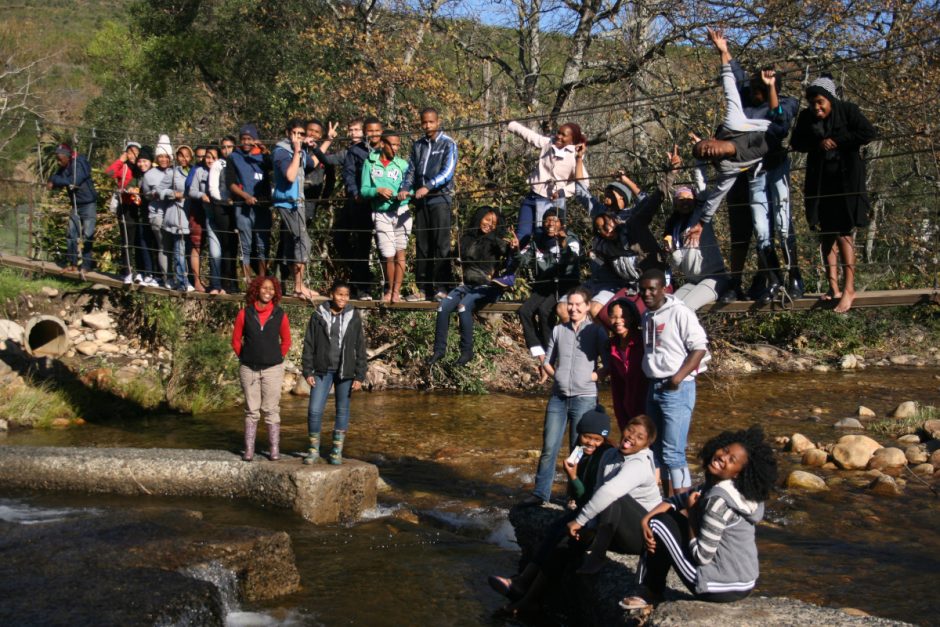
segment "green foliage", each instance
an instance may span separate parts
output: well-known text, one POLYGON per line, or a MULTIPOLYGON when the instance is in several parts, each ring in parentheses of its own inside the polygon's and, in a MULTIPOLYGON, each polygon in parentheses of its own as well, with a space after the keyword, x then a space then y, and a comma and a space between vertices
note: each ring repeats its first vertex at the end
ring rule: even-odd
POLYGON ((896 437, 906 434, 915 433, 922 428, 924 422, 940 418, 940 409, 933 406, 921 406, 913 416, 904 419, 888 418, 881 419, 870 423, 867 427, 867 431, 885 436, 896 437))
POLYGON ((177 409, 196 414, 231 406, 238 397, 240 388, 237 383, 237 362, 227 338, 218 333, 203 332, 180 343, 174 355, 173 368, 168 386, 168 395, 177 409))
POLYGON ((123 398, 135 404, 144 410, 155 410, 161 407, 165 401, 165 391, 160 381, 159 373, 154 370, 148 370, 125 382, 113 384, 114 391, 123 398))
POLYGON ((73 283, 43 277, 33 278, 26 272, 7 267, 0 267, 0 303, 7 303, 22 294, 38 294, 43 287, 51 287, 62 291, 74 288, 73 283))
POLYGON ((54 388, 52 384, 47 381, 37 385, 4 385, 0 391, 0 417, 16 425, 38 427, 49 427, 57 419, 63 419, 72 420, 78 417, 66 394, 54 388))

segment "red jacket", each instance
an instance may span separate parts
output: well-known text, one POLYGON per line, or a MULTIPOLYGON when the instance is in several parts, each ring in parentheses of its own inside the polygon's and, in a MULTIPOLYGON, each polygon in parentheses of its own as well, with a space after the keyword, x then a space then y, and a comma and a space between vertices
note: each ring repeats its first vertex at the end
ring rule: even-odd
POLYGON ((107 175, 116 180, 119 186, 122 190, 130 185, 135 176, 134 170, 130 164, 117 158, 105 171, 107 175))
POLYGON ((632 417, 646 413, 646 401, 648 381, 642 369, 642 363, 644 351, 643 343, 638 335, 634 334, 628 336, 627 348, 623 352, 616 344, 616 340, 612 339, 610 349, 610 382, 616 420, 622 432, 626 424, 632 417))

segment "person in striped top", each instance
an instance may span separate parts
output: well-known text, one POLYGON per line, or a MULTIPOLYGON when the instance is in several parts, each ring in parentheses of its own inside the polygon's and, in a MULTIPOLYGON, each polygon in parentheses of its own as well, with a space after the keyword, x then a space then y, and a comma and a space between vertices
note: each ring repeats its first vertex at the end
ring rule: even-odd
POLYGON ((763 518, 764 504, 777 477, 777 466, 773 450, 765 440, 762 428, 755 425, 746 430, 724 432, 708 441, 702 449, 701 457, 706 479, 704 485, 690 492, 676 494, 649 512, 642 522, 646 546, 638 568, 638 583, 647 589, 645 595, 627 597, 619 603, 625 610, 642 609, 663 598, 668 570, 672 567, 686 586, 701 601, 730 602, 746 598, 756 585, 759 569, 755 533, 756 524, 763 518))

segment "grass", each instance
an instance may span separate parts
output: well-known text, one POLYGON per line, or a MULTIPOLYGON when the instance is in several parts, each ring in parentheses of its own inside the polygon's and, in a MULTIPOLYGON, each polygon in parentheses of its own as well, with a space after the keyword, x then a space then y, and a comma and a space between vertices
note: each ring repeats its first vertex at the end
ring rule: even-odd
POLYGON ((32 278, 25 272, 10 268, 0 267, 0 303, 6 303, 11 301, 21 294, 38 294, 43 287, 51 287, 63 291, 74 288, 74 283, 44 277, 32 278))
POLYGON ((0 417, 15 425, 48 428, 58 419, 74 420, 79 417, 65 395, 59 391, 52 389, 50 384, 43 383, 38 385, 25 385, 19 386, 7 385, 0 387, 0 417))
POLYGON ((867 426, 869 431, 877 434, 894 437, 902 435, 915 433, 920 430, 926 421, 936 419, 940 419, 940 409, 933 406, 921 406, 913 416, 903 419, 887 418, 876 421, 867 426))
POLYGON ((145 410, 154 410, 160 407, 165 401, 165 391, 158 373, 151 370, 142 373, 124 383, 115 383, 113 390, 123 398, 136 404, 145 410))
POLYGON ((178 344, 179 348, 174 354, 173 371, 167 386, 167 397, 174 408, 194 414, 203 413, 228 407, 234 404, 240 393, 240 388, 237 382, 236 362, 227 338, 223 334, 206 332, 178 344))

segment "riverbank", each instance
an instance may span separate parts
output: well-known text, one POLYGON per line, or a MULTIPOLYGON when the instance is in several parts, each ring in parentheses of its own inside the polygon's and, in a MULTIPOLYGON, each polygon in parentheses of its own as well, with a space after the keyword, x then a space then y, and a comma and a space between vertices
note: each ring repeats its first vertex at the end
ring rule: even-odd
MULTIPOLYGON (((10 269, 0 269, 0 308, 7 321, 0 321, 0 418, 15 426, 61 427, 83 423, 90 411, 204 413, 237 405, 241 398, 237 377, 237 361, 229 346, 230 325, 239 307, 231 303, 176 300, 89 284, 78 286, 46 279, 32 280, 10 269), (31 357, 24 349, 24 329, 33 318, 45 315, 63 320, 68 349, 56 359, 31 357)), ((701 317, 710 337, 713 356, 707 378, 717 387, 732 388, 738 375, 769 371, 822 373, 898 365, 920 367, 940 365, 940 313, 929 305, 881 310, 857 310, 846 316, 824 311, 734 315, 707 314, 701 317)), ((429 352, 435 317, 433 312, 378 311, 364 315, 370 356, 365 389, 451 390, 461 392, 539 392, 549 384, 538 384, 534 362, 525 348, 517 318, 508 314, 487 314, 475 330, 476 359, 466 368, 454 367, 450 358, 430 368, 423 364, 429 352)), ((308 308, 287 306, 294 342, 286 361, 283 391, 303 396, 310 393, 298 370, 308 308)), ((452 336, 449 346, 455 357, 458 341, 452 336)))

